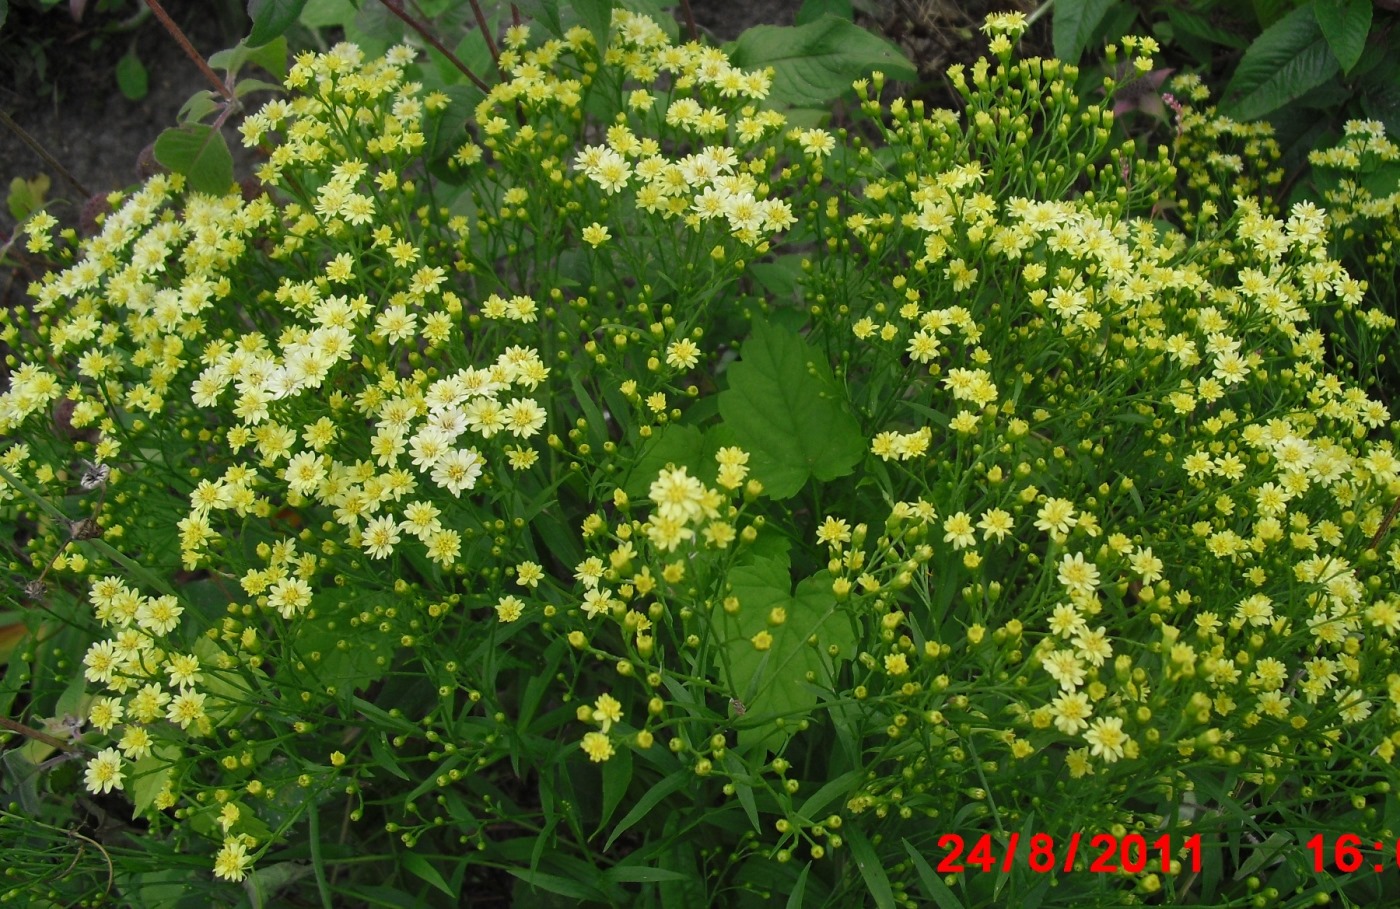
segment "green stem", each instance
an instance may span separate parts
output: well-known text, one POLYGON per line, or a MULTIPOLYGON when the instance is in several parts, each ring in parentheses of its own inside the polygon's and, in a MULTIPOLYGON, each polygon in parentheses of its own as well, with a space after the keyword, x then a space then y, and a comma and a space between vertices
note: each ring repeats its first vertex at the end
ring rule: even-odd
POLYGON ((324 863, 321 852, 319 817, 319 808, 314 806, 308 814, 308 828, 309 846, 313 869, 323 909, 333 909, 329 885, 325 874, 324 863))

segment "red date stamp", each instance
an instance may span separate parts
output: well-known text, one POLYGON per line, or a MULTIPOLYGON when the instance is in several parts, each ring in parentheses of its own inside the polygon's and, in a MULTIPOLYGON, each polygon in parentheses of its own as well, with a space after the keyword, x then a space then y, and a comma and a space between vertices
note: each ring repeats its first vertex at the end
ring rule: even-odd
POLYGON ((1151 839, 1139 833, 1127 833, 1120 837, 1105 832, 1086 837, 1075 832, 1059 844, 1050 834, 1036 833, 1028 837, 1026 854, 1018 857, 1018 847, 1022 846, 1020 833, 1010 833, 1004 847, 993 840, 991 833, 982 834, 969 848, 961 834, 946 833, 938 837, 937 846, 945 853, 936 866, 939 873, 959 873, 973 867, 987 873, 998 869, 1009 873, 1020 859, 1034 873, 1071 872, 1081 857, 1086 861, 1086 870, 1092 873, 1138 873, 1149 870, 1171 873, 1173 860, 1179 850, 1186 855, 1177 868, 1199 872, 1201 868, 1201 835, 1195 834, 1179 840, 1178 850, 1172 850, 1172 835, 1163 834, 1151 839))

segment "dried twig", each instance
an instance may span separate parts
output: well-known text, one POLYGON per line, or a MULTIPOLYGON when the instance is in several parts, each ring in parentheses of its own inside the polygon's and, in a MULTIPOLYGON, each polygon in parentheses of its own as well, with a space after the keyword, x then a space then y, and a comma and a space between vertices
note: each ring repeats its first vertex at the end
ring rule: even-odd
POLYGON ((81 194, 85 198, 89 198, 94 194, 88 189, 35 139, 21 127, 4 111, 0 111, 0 121, 23 142, 81 194))
POLYGON ((424 24, 410 15, 403 9, 402 0, 379 0, 383 5, 417 32, 422 38, 443 55, 481 90, 489 93, 490 87, 438 40, 424 24))

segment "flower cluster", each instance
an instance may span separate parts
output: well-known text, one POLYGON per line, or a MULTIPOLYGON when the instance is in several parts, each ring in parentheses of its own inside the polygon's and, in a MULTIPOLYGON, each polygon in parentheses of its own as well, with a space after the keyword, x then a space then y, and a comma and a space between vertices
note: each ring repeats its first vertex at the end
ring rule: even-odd
MULTIPOLYGON (((1025 17, 990 17, 993 57, 949 74, 967 104, 962 114, 882 98, 883 76, 855 84, 867 129, 822 129, 773 110, 774 73, 739 70, 715 49, 677 44, 650 18, 616 9, 604 42, 581 26, 540 42, 522 25, 506 32, 498 84, 469 97, 401 46, 374 60, 350 44, 298 56, 281 97, 244 119, 242 139, 265 156, 255 187, 210 197, 167 175, 117 197, 86 239, 31 218, 28 247, 66 265, 33 284, 34 314, 4 316, 17 363, 0 398, 0 505, 23 526, 36 597, 64 631, 25 647, 34 667, 83 654, 72 695, 35 688, 33 713, 83 703, 89 792, 126 795, 151 828, 234 882, 302 824, 315 843, 322 813, 340 811, 342 835, 394 856, 423 842, 498 867, 555 862, 537 875, 562 887, 607 852, 593 831, 631 829, 627 855, 664 856, 698 825, 723 844, 713 869, 685 872, 726 888, 739 867, 858 846, 894 869, 951 817, 968 830, 1156 828, 1192 787, 1265 799, 1284 778, 1339 794, 1354 781, 1390 780, 1400 718, 1400 544, 1393 529, 1400 479, 1395 420, 1367 372, 1394 325, 1362 267, 1392 260, 1394 195, 1364 177, 1397 153, 1375 125, 1358 124, 1314 165, 1343 173, 1324 201, 1279 208, 1261 191, 1277 182, 1277 149, 1265 128, 1216 117, 1198 83, 1179 77, 1176 146, 1149 149, 1119 134, 1111 107, 1078 98, 1076 68, 1011 55, 1025 17), (612 816, 627 797, 650 799, 658 819, 612 816), (559 795, 601 781, 602 799, 559 795), (1346 755, 1345 779, 1317 772, 1346 755)), ((1153 68, 1151 40, 1114 47, 1138 74, 1153 68)), ((822 886, 864 887, 861 853, 822 886)), ((623 901, 603 871, 577 898, 623 901)))

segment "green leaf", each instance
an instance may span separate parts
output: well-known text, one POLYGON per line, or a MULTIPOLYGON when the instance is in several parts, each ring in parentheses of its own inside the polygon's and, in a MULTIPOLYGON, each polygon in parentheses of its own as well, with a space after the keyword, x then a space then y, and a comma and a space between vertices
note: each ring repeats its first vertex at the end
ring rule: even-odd
POLYGON ((772 65, 775 72, 768 103, 777 106, 821 106, 850 89, 853 81, 878 69, 893 79, 913 81, 918 77, 916 69, 896 46, 848 20, 829 15, 808 24, 794 27, 756 26, 741 34, 730 53, 732 65, 747 69, 761 69, 772 65))
POLYGON ((1223 96, 1221 113, 1239 120, 1253 120, 1264 116, 1326 82, 1338 72, 1340 65, 1328 45, 1311 7, 1302 7, 1293 11, 1263 32, 1248 48, 1223 96))
POLYGON ((185 101, 177 115, 177 122, 188 124, 200 122, 211 113, 219 109, 223 102, 221 97, 211 90, 202 90, 196 92, 185 101))
POLYGON ((752 335, 741 345, 740 359, 729 367, 730 387, 719 395, 719 413, 742 447, 751 452, 753 475, 764 484, 766 493, 777 500, 794 496, 812 478, 825 481, 849 475, 864 455, 866 444, 856 419, 849 413, 826 362, 796 334, 756 321, 752 335))
POLYGON ((1332 52, 1340 64, 1343 73, 1349 73, 1361 58, 1371 26, 1373 13, 1372 0, 1314 0, 1313 7, 1317 23, 1332 52))
POLYGON ((603 852, 608 851, 620 836, 648 814, 662 799, 689 784, 694 776, 687 771, 677 771, 650 788, 637 802, 633 808, 613 829, 604 846, 603 852))
POLYGON ((889 880, 871 844, 858 827, 852 825, 845 830, 847 844, 877 909, 893 909, 896 905, 889 880))
POLYGON ((621 485, 629 497, 638 499, 646 497, 659 472, 669 464, 678 467, 685 467, 691 476, 701 476, 701 456, 704 450, 704 436, 696 426, 672 423, 665 426, 651 438, 631 465, 621 485))
POLYGON ((212 194, 223 194, 228 192, 233 182, 233 166, 232 157, 221 133, 204 124, 191 124, 182 127, 167 129, 160 134, 155 143, 154 152, 157 161, 174 172, 184 174, 195 191, 212 194))
POLYGON ((831 588, 831 576, 824 571, 802 581, 790 595, 789 562, 785 552, 777 557, 761 557, 731 570, 729 589, 738 602, 738 611, 719 610, 716 615, 722 646, 716 654, 719 673, 728 690, 745 704, 747 712, 740 728, 740 745, 745 748, 755 745, 776 747, 816 705, 819 697, 814 689, 832 676, 838 664, 854 656, 855 636, 850 619, 840 610, 831 588), (758 649, 753 640, 762 633, 768 634, 767 649, 758 649), (780 624, 770 623, 776 609, 784 615, 780 624))
POLYGON ((686 875, 676 871, 667 869, 632 865, 616 865, 604 872, 603 876, 607 881, 615 883, 652 883, 666 881, 682 881, 687 880, 686 875))
POLYGON ((939 877, 925 859, 908 840, 904 838, 903 843, 913 863, 927 895, 931 897, 940 909, 961 909, 964 905, 939 877))
POLYGON ((1243 50, 1247 45, 1246 40, 1230 31, 1214 25, 1208 16, 1198 12, 1170 7, 1165 10, 1168 20, 1178 33, 1196 37, 1214 44, 1243 50))
POLYGON ((132 799, 134 808, 132 818, 137 819, 145 816, 171 776, 173 766, 181 758, 181 750, 177 745, 166 743, 156 743, 148 754, 135 762, 130 769, 126 783, 127 792, 132 799))
POLYGON ((371 753, 377 766, 386 770, 395 776, 405 781, 411 781, 410 777, 401 767, 387 742, 387 737, 376 732, 367 735, 371 753))
POLYGON ((351 0, 308 0, 300 16, 301 23, 308 28, 343 27, 354 20, 357 8, 351 0))
POLYGON ((241 98, 253 92, 260 91, 266 91, 279 92, 282 87, 277 84, 258 79, 250 79, 246 78, 238 81, 234 88, 235 97, 241 98))
POLYGON ((460 895, 451 888, 438 870, 424 858, 416 853, 409 851, 401 853, 400 858, 405 869, 414 875, 451 897, 455 898, 460 895))
POLYGON ((138 101, 145 97, 148 92, 148 72, 133 47, 119 60, 115 68, 115 74, 119 89, 128 100, 138 101))
POLYGON ((42 208, 46 194, 51 184, 50 178, 45 174, 40 174, 29 181, 19 177, 12 178, 7 203, 10 213, 16 221, 21 221, 42 208))
POLYGON ((626 794, 632 780, 633 768, 632 750, 624 747, 605 763, 602 772, 603 803, 601 815, 597 829, 600 831, 605 827, 626 794))
POLYGON ((805 896, 805 890, 809 873, 812 867, 810 862, 802 869, 785 905, 787 909, 802 909, 805 896))
POLYGON ((853 20, 854 13, 851 0, 805 0, 795 16, 795 25, 801 26, 818 20, 825 15, 830 15, 849 20, 853 20))
POLYGON ((244 42, 250 47, 256 47, 268 44, 285 33, 297 20, 308 0, 248 0, 248 14, 252 22, 252 30, 244 42))
POLYGON ((1056 0, 1053 8, 1052 39, 1055 56, 1068 63, 1077 64, 1092 40, 1105 15, 1114 4, 1114 0, 1056 0))
POLYGON ((614 5, 613 0, 572 0, 572 7, 584 26, 593 34, 600 52, 608 46, 612 10, 614 5))
POLYGON ((280 36, 263 45, 252 46, 245 40, 234 47, 216 53, 209 58, 208 62, 211 67, 222 70, 227 73, 236 74, 246 63, 253 63, 280 80, 285 78, 287 71, 287 43, 285 37, 280 36))
POLYGON ((510 873, 521 881, 533 888, 580 900, 589 901, 606 902, 606 896, 598 889, 566 877, 522 868, 506 868, 510 873))
POLYGON ((538 22, 552 35, 556 37, 562 37, 564 31, 559 12, 559 0, 518 0, 516 5, 525 16, 538 22))

